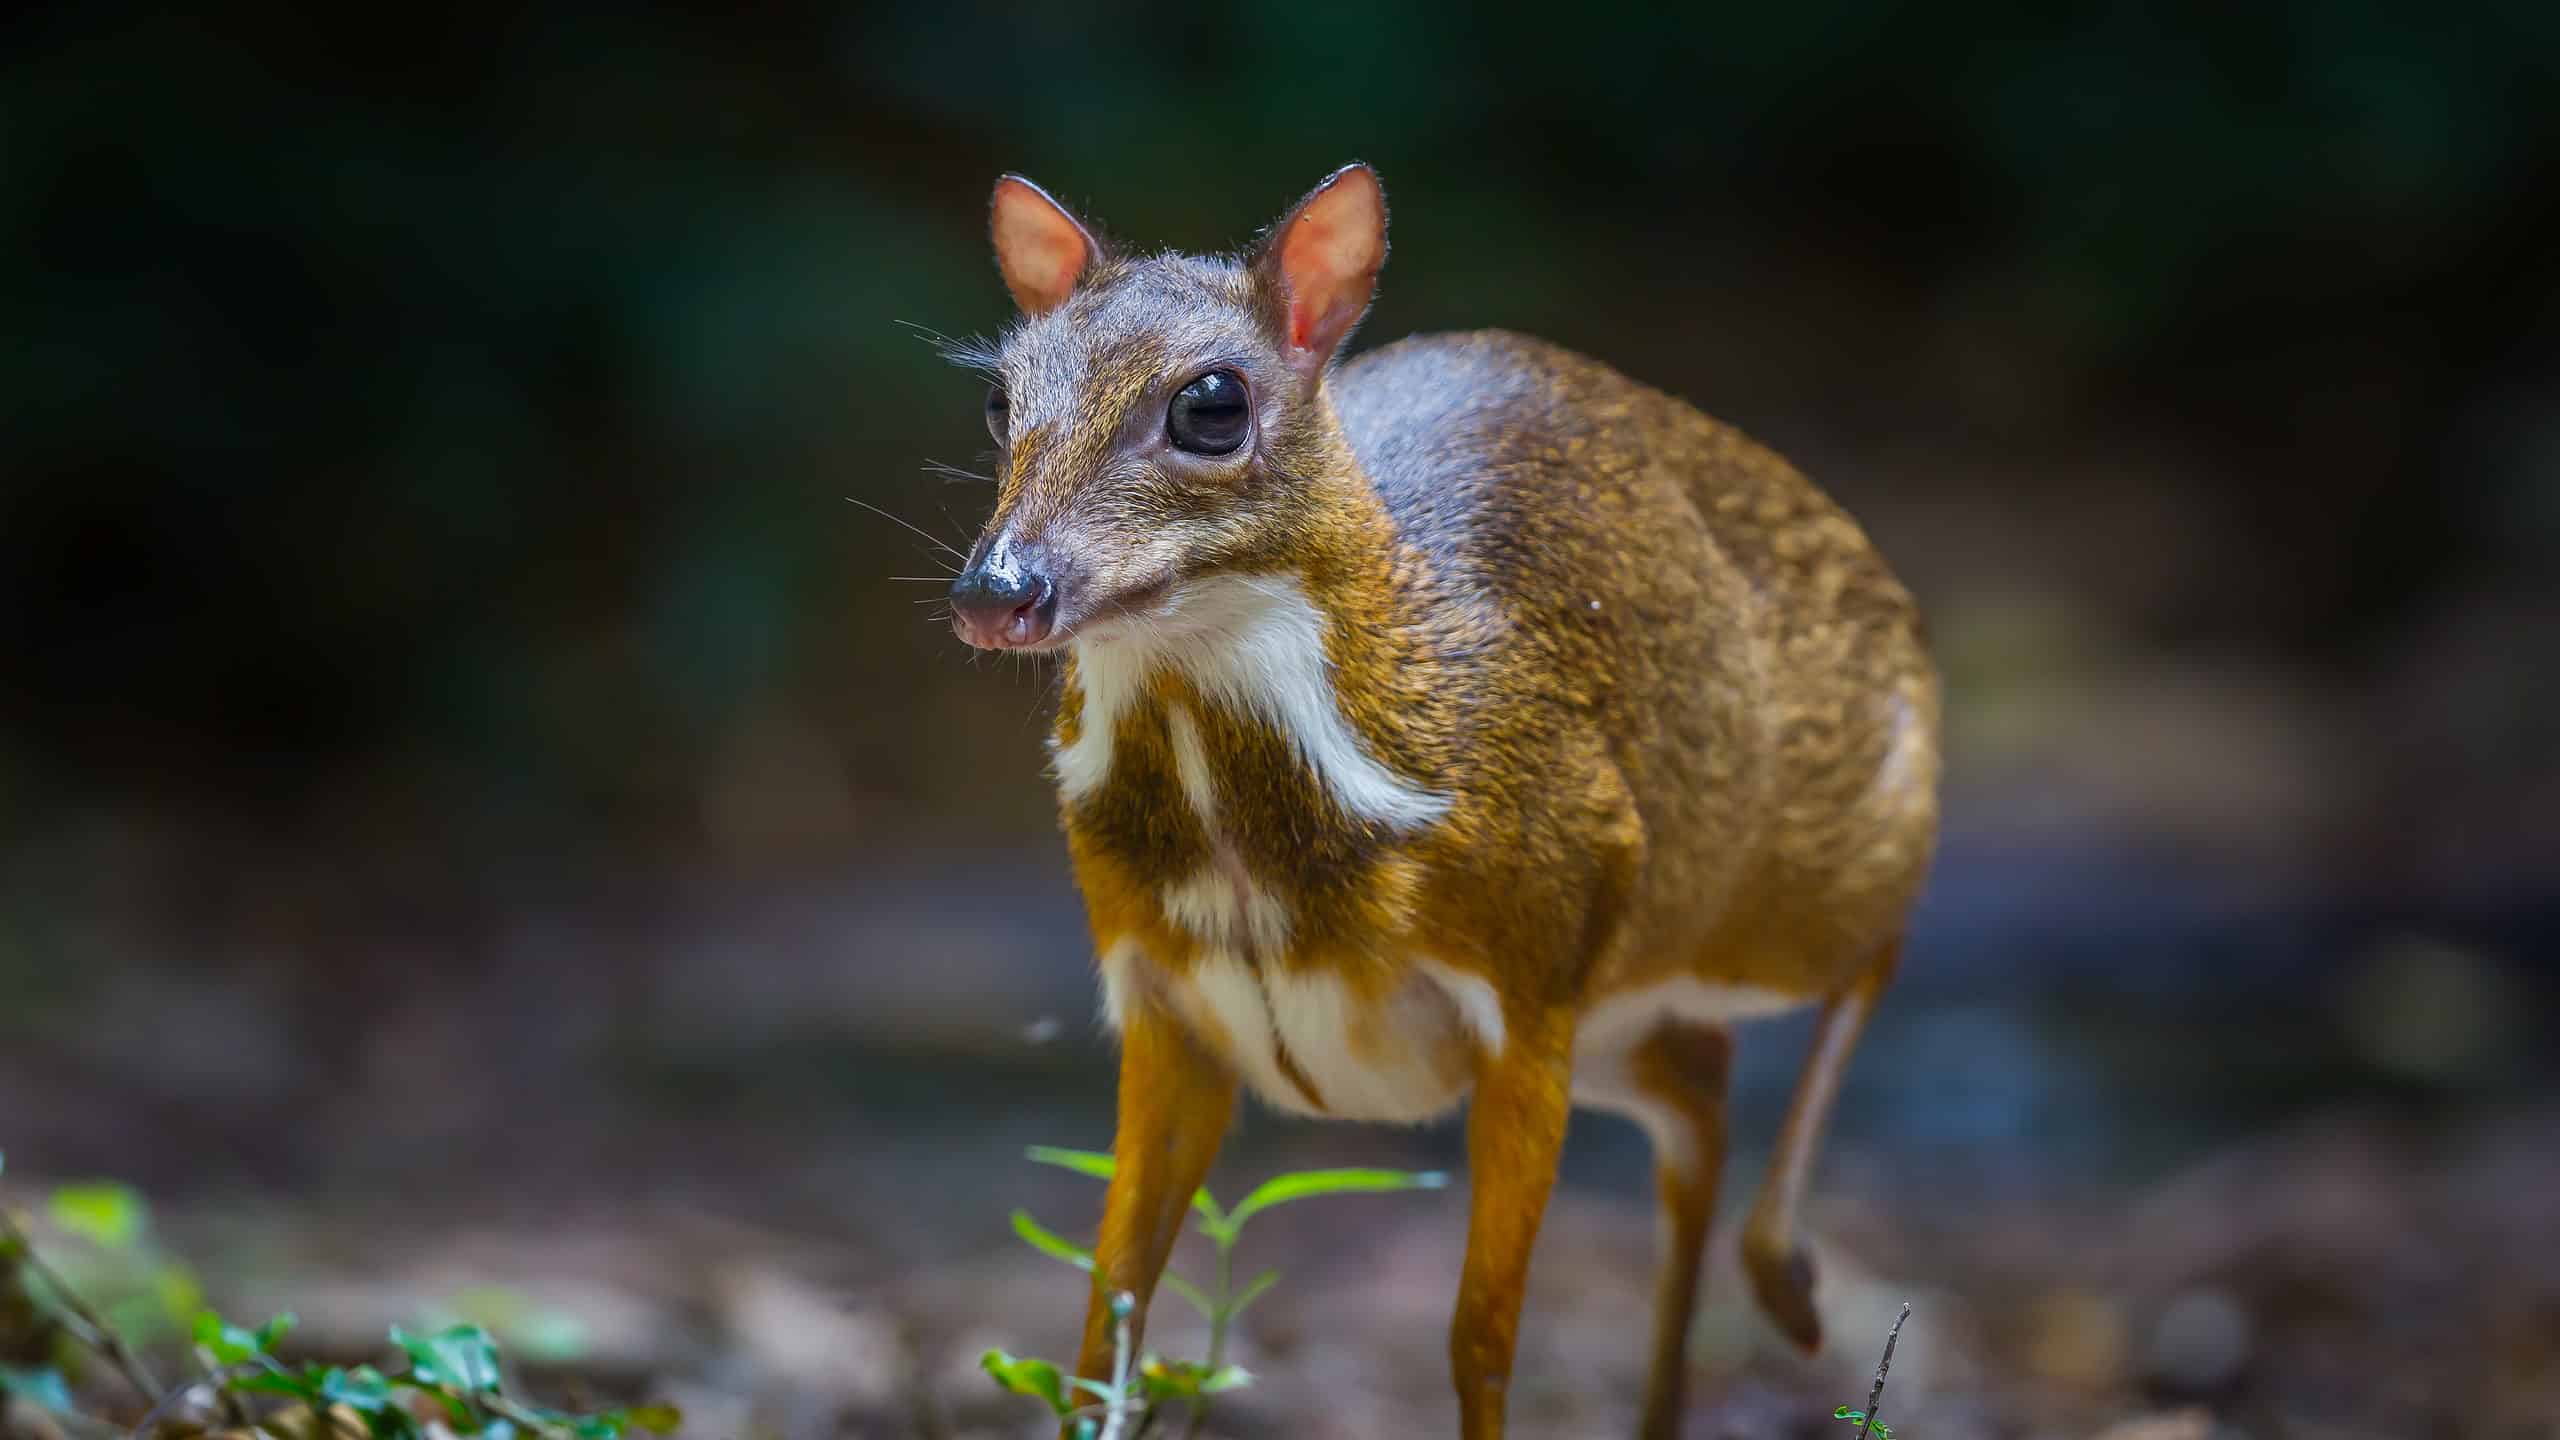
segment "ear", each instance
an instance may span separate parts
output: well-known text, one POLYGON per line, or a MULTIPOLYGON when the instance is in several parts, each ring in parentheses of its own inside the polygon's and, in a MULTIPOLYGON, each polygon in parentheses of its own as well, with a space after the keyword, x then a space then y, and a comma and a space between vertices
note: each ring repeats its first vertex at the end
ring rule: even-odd
POLYGON ((1284 349, 1294 367, 1311 380, 1320 373, 1369 307, 1386 254, 1386 210, 1382 187, 1373 169, 1356 162, 1329 175, 1272 228, 1256 264, 1276 294, 1284 349))
POLYGON ((990 204, 990 232, 1000 272, 1019 307, 1027 314, 1041 315, 1064 303, 1080 278, 1100 256, 1103 249, 1088 229, 1040 187, 1021 176, 1008 174, 997 181, 990 204))

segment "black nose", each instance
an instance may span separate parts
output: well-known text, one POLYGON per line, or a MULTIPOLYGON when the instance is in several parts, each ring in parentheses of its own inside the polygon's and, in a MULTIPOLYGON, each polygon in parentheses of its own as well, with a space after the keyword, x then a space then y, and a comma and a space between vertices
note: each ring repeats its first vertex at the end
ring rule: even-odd
POLYGON ((1051 633, 1057 609, 1057 586, 1046 576, 1008 556, 1000 561, 993 557, 965 571, 953 584, 952 599, 955 630, 965 642, 983 649, 1015 649, 1037 644, 1051 633))

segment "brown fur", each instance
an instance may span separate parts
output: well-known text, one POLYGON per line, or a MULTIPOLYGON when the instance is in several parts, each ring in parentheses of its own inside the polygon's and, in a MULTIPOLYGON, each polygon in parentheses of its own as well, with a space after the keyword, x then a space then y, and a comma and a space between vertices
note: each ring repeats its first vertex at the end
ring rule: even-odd
MULTIPOLYGON (((1570 1101, 1575 1021, 1598 1001, 1679 975, 1815 999, 1849 994, 1884 964, 1924 874, 1935 830, 1937 692, 1911 601, 1855 524, 1786 461, 1678 400, 1548 344, 1500 332, 1407 339, 1328 372, 1287 350, 1288 278, 1266 250, 1258 261, 1096 254, 1064 302, 1015 326, 995 366, 1011 397, 1012 427, 988 539, 1041 548, 1060 566, 1062 641, 1143 630, 1166 587, 1218 574, 1292 578, 1321 615, 1334 704, 1367 755, 1449 808, 1426 826, 1383 825, 1344 806, 1267 716, 1217 701, 1176 667, 1155 670, 1117 720, 1108 780, 1062 810, 1098 948, 1131 956, 1123 981, 1122 1180, 1112 1187, 1097 1285, 1150 1294, 1179 1201, 1206 1165, 1192 1104, 1225 1121, 1238 1042, 1190 986, 1204 943, 1164 908, 1165 889, 1207 872, 1274 899, 1289 920, 1285 946, 1239 945, 1258 975, 1329 973, 1356 999, 1349 1046, 1375 1056, 1410 1046, 1477 1094, 1470 1129, 1478 1185, 1453 1349, 1467 1434, 1497 1434, 1524 1270, 1570 1101), (1169 395, 1211 365, 1239 370, 1254 392, 1255 439, 1222 461, 1174 453, 1159 440, 1169 395), (1414 966, 1419 956, 1491 982, 1506 1038, 1498 1053, 1472 1039, 1414 966), (1185 796, 1175 716, 1194 725, 1216 778, 1214 823, 1185 796)), ((1721 1147, 1722 1030, 1698 1039, 1666 1020, 1633 1078, 1721 1147)), ((1659 1337, 1650 1433, 1671 1434, 1695 1253, 1664 1284, 1678 1324, 1659 1337)), ((1713 1164, 1699 1177, 1665 1176, 1683 1250, 1694 1252, 1713 1202, 1713 1164)), ((1055 732, 1062 750, 1085 737, 1089 654, 1069 654, 1055 732)), ((1332 1108, 1283 1043, 1276 1056, 1299 1109, 1332 1108)), ((1796 1259, 1788 1224, 1761 1226, 1775 1266, 1796 1259)))

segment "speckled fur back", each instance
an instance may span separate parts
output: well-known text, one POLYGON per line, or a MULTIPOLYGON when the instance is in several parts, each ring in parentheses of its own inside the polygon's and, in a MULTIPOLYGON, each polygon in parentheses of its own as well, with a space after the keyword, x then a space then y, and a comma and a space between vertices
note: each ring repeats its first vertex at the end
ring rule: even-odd
POLYGON ((1858 526, 1794 467, 1742 434, 1599 363, 1530 337, 1494 331, 1409 338, 1345 363, 1327 383, 1346 435, 1401 538, 1451 591, 1503 612, 1517 643, 1541 652, 1609 734, 1609 747, 1644 816, 1649 862, 1636 909, 1643 924, 1592 979, 1602 992, 1681 965, 1704 961, 1731 978, 1796 986, 1853 970, 1910 903, 1925 870, 1936 822, 1938 692, 1913 602, 1858 526))

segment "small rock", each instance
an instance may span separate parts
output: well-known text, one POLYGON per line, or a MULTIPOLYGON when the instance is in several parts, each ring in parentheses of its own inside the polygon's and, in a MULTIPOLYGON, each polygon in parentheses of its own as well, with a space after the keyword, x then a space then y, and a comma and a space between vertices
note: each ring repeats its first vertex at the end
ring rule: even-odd
POLYGON ((2200 1408, 2195 1408, 2130 1419, 2116 1424, 2099 1433, 2095 1440, 2209 1440, 2213 1432, 2213 1421, 2210 1413, 2200 1408))
POLYGON ((2229 1292, 2201 1287, 2181 1293, 2162 1311, 2153 1329, 2149 1357, 2150 1374, 2169 1385, 2192 1393, 2216 1390, 2236 1378, 2248 1361, 2253 1329, 2245 1309, 2229 1292))
POLYGON ((2115 1385, 2124 1375, 2129 1344, 2126 1322, 2117 1306, 2106 1297, 2086 1290, 2064 1289, 2047 1293, 2033 1301, 2029 1313, 2030 1337, 2025 1351, 2028 1364, 2041 1376, 2091 1390, 2115 1385))
POLYGON ((885 1405, 903 1390, 907 1363, 898 1327, 884 1314, 842 1306, 801 1282, 770 1268, 756 1267, 731 1272, 721 1285, 724 1319, 741 1350, 754 1369, 788 1385, 867 1407, 885 1405))

